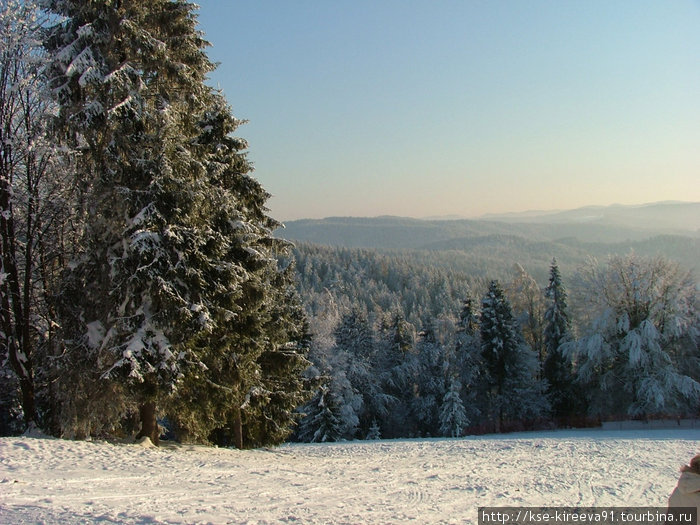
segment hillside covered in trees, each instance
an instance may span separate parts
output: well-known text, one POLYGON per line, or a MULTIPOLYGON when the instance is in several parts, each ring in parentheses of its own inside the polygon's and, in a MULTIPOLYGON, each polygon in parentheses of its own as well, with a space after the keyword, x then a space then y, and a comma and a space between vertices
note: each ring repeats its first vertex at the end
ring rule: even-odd
POLYGON ((319 383, 315 397, 300 410, 304 416, 294 437, 305 442, 361 438, 435 436, 457 436, 468 433, 557 426, 588 425, 612 418, 696 417, 700 412, 700 361, 696 282, 692 273, 664 257, 643 257, 633 254, 613 256, 601 262, 591 258, 568 276, 551 260, 546 283, 542 286, 517 262, 499 279, 489 280, 439 264, 440 254, 325 247, 300 243, 294 249, 299 275, 299 289, 309 316, 312 336, 309 377, 319 383))
POLYGON ((700 203, 660 203, 646 206, 585 209, 533 217, 516 215, 475 220, 424 220, 394 217, 363 218, 339 217, 315 220, 289 221, 275 234, 294 242, 346 248, 362 248, 400 256, 423 264, 451 269, 474 277, 506 279, 514 263, 523 264, 542 286, 547 282, 550 259, 556 255, 561 271, 570 276, 591 256, 602 260, 611 255, 624 255, 631 252, 650 257, 662 256, 678 262, 685 268, 695 271, 700 260, 700 238, 697 233, 700 222, 700 203), (589 218, 593 212, 609 220, 589 218))

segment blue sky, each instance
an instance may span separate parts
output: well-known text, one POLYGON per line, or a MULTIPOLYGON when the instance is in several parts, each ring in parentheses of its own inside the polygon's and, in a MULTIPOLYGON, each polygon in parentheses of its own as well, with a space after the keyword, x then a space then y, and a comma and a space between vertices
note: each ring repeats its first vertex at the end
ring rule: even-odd
POLYGON ((238 131, 250 144, 249 155, 256 168, 255 175, 273 196, 268 203, 275 218, 286 220, 308 217, 400 215, 416 217, 454 215, 473 217, 486 213, 571 208, 588 205, 635 204, 665 200, 700 201, 700 0, 446 1, 199 0, 199 25, 211 45, 209 56, 221 64, 210 80, 224 91, 237 117, 250 121, 238 131))

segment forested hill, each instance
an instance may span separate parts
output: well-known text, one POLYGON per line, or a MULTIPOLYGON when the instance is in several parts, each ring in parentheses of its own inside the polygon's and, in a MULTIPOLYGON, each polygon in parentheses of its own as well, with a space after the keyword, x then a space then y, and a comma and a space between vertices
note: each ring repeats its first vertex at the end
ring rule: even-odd
POLYGON ((619 243, 631 241, 639 241, 662 235, 676 235, 696 239, 700 238, 700 203, 657 203, 639 206, 590 207, 561 212, 537 212, 491 216, 481 219, 426 220, 396 217, 359 218, 351 217, 333 217, 316 220, 308 219, 286 222, 286 229, 279 234, 288 239, 338 246, 389 249, 434 248, 434 243, 448 240, 496 235, 514 235, 533 241, 553 241, 563 239, 575 239, 581 242, 619 243))
POLYGON ((584 212, 553 215, 553 222, 530 223, 477 220, 426 220, 392 217, 364 218, 336 218, 291 221, 276 234, 294 242, 310 243, 337 247, 375 249, 384 252, 401 252, 422 264, 462 272, 473 277, 500 278, 510 273, 514 262, 523 265, 539 283, 544 283, 551 258, 556 257, 564 274, 572 274, 589 256, 605 260, 609 255, 633 253, 645 256, 663 256, 697 272, 700 259, 700 238, 697 227, 700 223, 700 217, 691 218, 700 213, 700 205, 679 205, 675 223, 671 213, 662 214, 658 208, 676 205, 665 205, 630 208, 627 216, 620 207, 615 208, 617 217, 641 217, 646 211, 651 219, 646 223, 640 221, 634 226, 607 224, 603 222, 567 222, 564 217, 582 217, 584 212))

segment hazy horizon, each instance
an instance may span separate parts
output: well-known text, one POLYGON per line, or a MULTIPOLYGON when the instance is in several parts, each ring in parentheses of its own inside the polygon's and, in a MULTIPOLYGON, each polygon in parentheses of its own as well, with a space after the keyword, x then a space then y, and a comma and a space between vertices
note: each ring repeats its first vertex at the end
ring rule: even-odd
POLYGON ((273 217, 283 221, 334 216, 479 217, 483 215, 665 201, 700 201, 700 105, 697 101, 700 4, 686 0, 674 2, 515 2, 342 1, 330 3, 313 0, 291 3, 249 0, 234 3, 200 0, 200 28, 211 45, 209 56, 221 64, 210 80, 224 91, 238 118, 250 120, 237 132, 250 143, 249 157, 256 167, 255 176, 273 196, 268 203, 273 217))
POLYGON ((700 201, 667 200, 663 201, 626 204, 618 203, 605 204, 601 205, 595 204, 580 206, 573 208, 533 209, 529 209, 513 211, 495 212, 489 212, 478 215, 465 215, 451 214, 416 216, 387 214, 367 215, 329 215, 321 217, 300 217, 292 219, 288 219, 285 221, 306 220, 322 220, 336 217, 341 218, 374 218, 391 217, 424 220, 471 220, 488 219, 489 217, 516 216, 536 216, 570 212, 579 210, 592 209, 613 209, 617 207, 633 209, 659 205, 674 204, 685 205, 696 204, 700 204, 700 201))

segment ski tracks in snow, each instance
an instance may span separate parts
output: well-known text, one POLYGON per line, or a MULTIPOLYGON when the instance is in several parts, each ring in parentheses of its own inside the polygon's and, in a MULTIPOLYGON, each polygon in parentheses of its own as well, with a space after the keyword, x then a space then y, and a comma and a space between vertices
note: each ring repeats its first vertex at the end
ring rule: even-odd
POLYGON ((590 430, 451 439, 411 440, 285 445, 279 448, 242 451, 202 447, 145 448, 141 446, 25 438, 0 438, 0 523, 98 523, 142 524, 153 523, 238 524, 299 523, 475 523, 479 506, 663 506, 677 479, 678 467, 699 451, 700 431, 607 432, 590 430))

